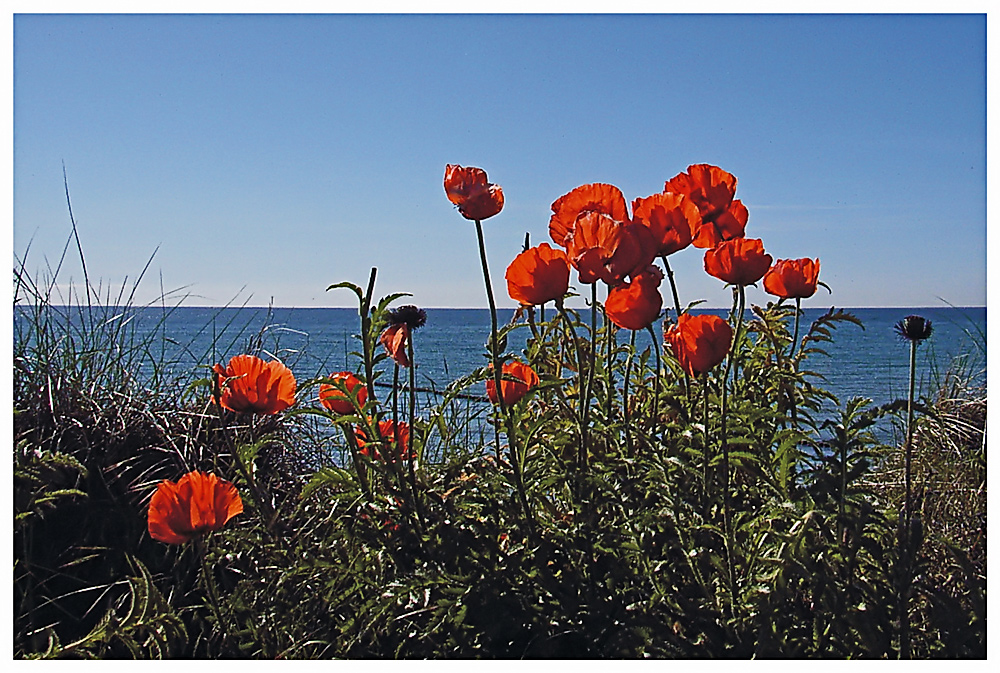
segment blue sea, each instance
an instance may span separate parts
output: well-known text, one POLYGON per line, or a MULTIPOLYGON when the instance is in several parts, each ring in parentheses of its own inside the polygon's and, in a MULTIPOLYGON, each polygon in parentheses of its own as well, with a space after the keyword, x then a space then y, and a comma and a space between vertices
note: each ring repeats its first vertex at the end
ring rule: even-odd
MULTIPOLYGON (((354 309, 318 308, 182 307, 128 308, 121 315, 109 314, 110 325, 137 339, 152 333, 150 356, 182 378, 196 372, 207 376, 207 367, 260 345, 264 351, 288 364, 300 381, 342 370, 360 370, 360 358, 352 353, 360 350, 358 312, 354 309)), ((830 356, 812 355, 803 367, 824 377, 817 384, 836 395, 842 402, 859 395, 880 404, 907 396, 909 347, 894 332, 893 325, 907 315, 918 314, 932 321, 933 336, 918 348, 918 392, 932 396, 950 366, 959 365, 985 386, 986 368, 986 308, 869 308, 845 309, 860 319, 865 328, 843 321, 833 333, 833 342, 822 346, 830 356)), ((450 382, 488 363, 485 346, 491 329, 488 309, 427 309, 427 324, 414 334, 417 387, 443 389, 450 382)), ((511 333, 507 350, 517 353, 524 345, 528 332, 526 326, 511 333)), ((803 332, 826 309, 806 309, 801 322, 803 332)), ((649 334, 637 333, 637 344, 640 350, 649 345, 649 334)), ((498 317, 501 325, 510 320, 513 310, 501 310, 498 317)), ((477 386, 468 392, 481 395, 485 392, 477 386)), ((725 317, 726 310, 705 310, 725 317)), ((391 375, 381 377, 383 382, 391 381, 391 375)), ((663 339, 656 325, 658 342, 663 339)))

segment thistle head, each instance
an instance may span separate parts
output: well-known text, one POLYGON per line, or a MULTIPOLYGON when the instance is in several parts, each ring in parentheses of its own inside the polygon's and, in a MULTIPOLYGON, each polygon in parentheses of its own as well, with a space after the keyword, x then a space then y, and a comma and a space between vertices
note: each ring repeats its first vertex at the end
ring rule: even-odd
POLYGON ((932 326, 931 321, 917 315, 910 315, 897 322, 893 327, 898 336, 905 341, 919 344, 922 341, 930 337, 932 333, 932 326))
POLYGON ((426 311, 413 305, 405 305, 389 310, 386 314, 386 319, 390 325, 406 324, 411 331, 423 326, 426 323, 427 317, 426 311))

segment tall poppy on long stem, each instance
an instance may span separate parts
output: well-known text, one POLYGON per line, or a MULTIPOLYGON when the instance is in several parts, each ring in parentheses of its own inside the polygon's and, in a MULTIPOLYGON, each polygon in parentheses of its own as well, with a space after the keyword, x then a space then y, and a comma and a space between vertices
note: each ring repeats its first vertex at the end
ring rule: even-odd
MULTIPOLYGON (((797 370, 798 362, 795 356, 799 345, 798 341, 801 315, 801 300, 813 295, 817 289, 820 266, 819 259, 799 258, 801 259, 778 259, 763 276, 763 284, 765 291, 782 299, 795 299, 794 329, 790 346, 789 359, 793 370, 797 370)), ((794 389, 789 391, 789 409, 793 426, 797 426, 797 402, 794 389)))
MULTIPOLYGON (((650 328, 660 313, 663 301, 658 288, 663 278, 663 272, 654 265, 649 265, 646 270, 633 276, 630 282, 610 289, 605 302, 605 313, 607 321, 621 328, 631 330, 634 336, 634 331, 650 328)), ((613 392, 613 330, 606 324, 608 340, 608 355, 607 359, 608 387, 607 403, 609 415, 613 392)))
POLYGON ((451 202, 457 206, 460 213, 465 219, 480 221, 498 214, 503 209, 504 199, 502 188, 498 185, 489 183, 486 172, 480 168, 448 164, 445 171, 444 185, 447 196, 451 202))
MULTIPOLYGON (((491 335, 490 348, 495 386, 501 390, 501 373, 496 306, 490 277, 482 226, 482 220, 497 214, 503 207, 503 192, 499 186, 488 183, 484 169, 449 165, 445 168, 444 187, 449 199, 459 207, 459 211, 464 217, 475 221, 480 258, 491 316, 491 335)), ((531 526, 532 516, 522 479, 521 468, 514 445, 516 440, 513 424, 501 395, 499 401, 499 415, 506 425, 515 483, 525 516, 531 526)), ((497 457, 501 452, 498 422, 495 432, 497 457)))

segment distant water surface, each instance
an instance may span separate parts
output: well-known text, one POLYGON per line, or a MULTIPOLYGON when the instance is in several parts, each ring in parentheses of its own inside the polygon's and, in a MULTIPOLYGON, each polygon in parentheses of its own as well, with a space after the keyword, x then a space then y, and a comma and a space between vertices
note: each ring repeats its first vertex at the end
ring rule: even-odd
MULTIPOLYGON (((172 308, 129 308, 119 318, 136 338, 154 331, 152 356, 181 376, 249 350, 252 340, 289 365, 300 380, 337 371, 361 369, 360 360, 350 352, 359 350, 359 318, 355 309, 319 308, 213 308, 184 306, 172 308)), ((814 355, 803 366, 826 377, 820 384, 843 401, 861 395, 879 404, 906 396, 909 349, 893 331, 893 325, 906 315, 919 314, 933 321, 933 336, 917 350, 920 390, 926 395, 935 389, 948 367, 961 355, 965 365, 985 385, 986 308, 870 308, 846 309, 861 320, 865 329, 843 321, 833 333, 834 342, 822 346, 831 356, 814 355)), ((417 386, 443 388, 451 381, 487 363, 485 345, 491 328, 488 309, 427 309, 427 324, 415 333, 417 386)), ((515 352, 523 348, 528 332, 526 328, 513 331, 508 349, 515 352)), ((808 308, 801 321, 802 331, 826 310, 808 308)), ((640 350, 650 344, 647 332, 636 335, 640 350)), ((499 311, 499 323, 505 324, 513 314, 512 310, 499 311)), ((725 310, 708 310, 703 312, 726 316, 725 310)), ((657 341, 663 339, 657 324, 657 341)))

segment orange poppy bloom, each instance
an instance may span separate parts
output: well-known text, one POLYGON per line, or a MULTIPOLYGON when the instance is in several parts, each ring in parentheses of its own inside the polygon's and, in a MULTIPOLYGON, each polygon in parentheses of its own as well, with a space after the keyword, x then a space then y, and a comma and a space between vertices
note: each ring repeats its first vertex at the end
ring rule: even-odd
POLYGON ((707 164, 696 164, 688 167, 687 172, 679 174, 665 183, 664 191, 683 194, 693 201, 698 208, 703 221, 712 221, 719 215, 728 209, 733 200, 737 184, 737 178, 719 167, 707 164))
POLYGON ((229 482, 220 479, 214 474, 195 471, 182 476, 177 483, 165 480, 160 483, 150 502, 148 514, 148 529, 152 538, 170 544, 182 544, 203 534, 221 529, 231 518, 243 511, 243 505, 237 489, 229 482))
POLYGON ((702 221, 693 233, 692 245, 701 248, 714 248, 720 241, 743 237, 748 215, 747 208, 738 200, 734 200, 737 182, 736 177, 716 166, 705 164, 696 164, 688 167, 687 172, 679 174, 665 183, 664 192, 684 194, 697 206, 702 221))
MULTIPOLYGON (((513 361, 502 364, 502 373, 504 377, 501 381, 501 387, 504 404, 509 407, 521 400, 540 380, 536 372, 529 366, 518 361, 513 361), (507 380, 508 376, 517 380, 507 380)), ((495 381, 492 377, 486 380, 487 395, 493 404, 498 404, 495 381)))
MULTIPOLYGON (((400 460, 407 460, 413 455, 408 453, 410 429, 407 423, 399 421, 397 434, 397 424, 390 420, 379 421, 379 433, 384 443, 396 444, 396 450, 391 461, 400 460)), ((356 436, 359 453, 377 460, 386 460, 378 450, 377 445, 373 445, 369 447, 365 430, 359 427, 356 431, 356 436)))
POLYGON ((777 260, 763 277, 763 284, 765 291, 782 298, 807 298, 813 295, 817 288, 820 265, 819 259, 800 258, 800 259, 777 260))
POLYGON ((409 326, 405 323, 390 324, 380 335, 380 341, 385 348, 390 357, 399 365, 403 367, 409 367, 410 363, 406 349, 406 344, 410 337, 410 331, 409 326))
POLYGON ((566 239, 573 231, 579 217, 587 212, 601 213, 619 222, 628 222, 627 204, 621 190, 612 184, 594 183, 577 187, 555 201, 551 207, 553 213, 550 219, 549 228, 550 237, 557 245, 567 248, 566 239))
POLYGON ((352 400, 356 389, 361 386, 356 395, 358 407, 362 407, 367 399, 367 388, 363 386, 359 378, 350 372, 338 372, 330 375, 330 379, 337 383, 341 383, 347 390, 347 394, 336 385, 324 383, 320 385, 319 394, 320 400, 323 406, 337 414, 344 415, 352 414, 357 411, 352 400))
POLYGON ((670 344, 672 350, 680 365, 689 375, 694 376, 707 372, 724 360, 731 346, 733 335, 732 327, 720 317, 709 314, 693 316, 685 312, 679 316, 678 321, 665 335, 665 341, 670 344))
POLYGON ((605 311, 608 317, 614 324, 623 329, 638 330, 648 327, 659 315, 662 305, 662 297, 658 288, 663 279, 663 273, 656 265, 650 265, 647 270, 634 276, 631 281, 610 290, 605 305, 605 311))
POLYGON ((748 219, 748 210, 739 199, 734 199, 728 209, 709 222, 702 222, 697 228, 692 243, 693 247, 704 248, 713 248, 723 241, 745 237, 745 229, 748 219))
POLYGON ((566 294, 569 284, 569 263, 566 253, 561 250, 551 248, 548 243, 543 243, 518 254, 508 267, 505 276, 510 297, 524 306, 540 305, 550 300, 559 300, 566 294))
POLYGON ((213 371, 216 377, 216 387, 220 394, 217 402, 223 407, 235 412, 247 412, 269 415, 278 413, 295 404, 296 381, 290 369, 277 360, 266 362, 255 356, 243 354, 233 357, 224 369, 221 364, 213 365, 213 371))
POLYGON ((645 227, 651 232, 654 243, 657 247, 655 256, 664 256, 672 254, 690 245, 692 241, 692 234, 701 224, 700 214, 695 203, 682 194, 662 193, 643 198, 636 198, 632 204, 633 216, 632 221, 645 227))
POLYGON ((572 233, 566 239, 568 256, 574 267, 578 270, 580 281, 589 284, 601 280, 610 285, 620 284, 626 277, 645 269, 653 261, 654 249, 651 232, 643 226, 614 220, 610 216, 595 212, 587 212, 579 217, 572 233))
POLYGON ((711 275, 731 284, 744 286, 754 283, 762 278, 771 265, 772 257, 765 253, 761 240, 740 238, 728 241, 724 241, 714 248, 706 251, 704 261, 705 270, 711 275))
POLYGON ((468 220, 484 220, 497 214, 502 210, 504 203, 502 187, 488 182, 487 174, 483 169, 479 168, 448 164, 444 176, 444 187, 449 200, 458 207, 459 212, 468 220))

